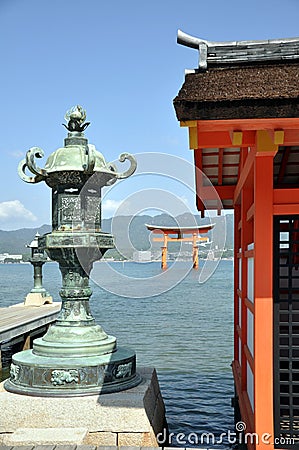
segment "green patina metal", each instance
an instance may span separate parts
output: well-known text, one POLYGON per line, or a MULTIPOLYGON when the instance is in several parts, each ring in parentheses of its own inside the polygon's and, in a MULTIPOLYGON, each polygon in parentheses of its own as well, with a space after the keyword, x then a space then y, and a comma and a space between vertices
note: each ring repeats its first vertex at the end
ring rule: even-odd
POLYGON ((90 123, 85 123, 86 114, 82 107, 76 106, 66 114, 68 134, 64 147, 60 148, 50 155, 43 170, 37 166, 35 159, 44 156, 43 151, 36 147, 31 148, 19 165, 19 175, 25 182, 34 183, 44 181, 52 190, 52 232, 39 237, 38 249, 46 252, 51 259, 58 262, 62 277, 62 287, 60 293, 62 305, 56 324, 49 329, 45 336, 34 341, 32 350, 21 352, 14 355, 11 370, 11 376, 5 385, 7 390, 21 394, 46 396, 85 395, 102 392, 114 392, 134 386, 141 381, 136 369, 136 356, 132 350, 117 348, 116 338, 105 333, 101 326, 96 324, 89 305, 89 300, 92 293, 89 283, 89 278, 94 262, 100 259, 109 248, 114 248, 113 235, 101 231, 101 188, 110 185, 119 179, 126 178, 136 171, 136 160, 131 154, 121 154, 119 161, 130 160, 130 168, 123 173, 118 173, 114 164, 106 162, 102 154, 98 152, 94 146, 89 144, 83 132, 90 123), (26 167, 32 172, 33 176, 25 175, 26 167))
POLYGON ((43 251, 38 247, 38 243, 39 233, 36 233, 35 237, 30 244, 25 247, 31 248, 31 255, 29 261, 32 265, 34 269, 34 285, 30 292, 32 293, 36 293, 40 294, 44 297, 50 297, 50 295, 43 286, 42 279, 42 267, 47 262, 47 258, 43 251))

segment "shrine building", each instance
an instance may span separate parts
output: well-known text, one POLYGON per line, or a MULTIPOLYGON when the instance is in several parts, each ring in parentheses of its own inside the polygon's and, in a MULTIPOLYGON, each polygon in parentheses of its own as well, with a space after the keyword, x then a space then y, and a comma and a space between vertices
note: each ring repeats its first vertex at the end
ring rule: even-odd
POLYGON ((205 185, 205 174, 221 199, 221 209, 234 209, 234 356, 232 367, 236 393, 235 407, 246 427, 245 433, 257 433, 246 445, 250 449, 299 448, 299 38, 256 41, 212 42, 190 36, 179 31, 178 43, 198 50, 199 62, 197 69, 186 72, 185 80, 174 102, 175 111, 181 126, 188 128, 190 149, 194 151, 194 163, 196 170, 196 205, 203 217, 205 209, 216 209, 210 186, 205 185))

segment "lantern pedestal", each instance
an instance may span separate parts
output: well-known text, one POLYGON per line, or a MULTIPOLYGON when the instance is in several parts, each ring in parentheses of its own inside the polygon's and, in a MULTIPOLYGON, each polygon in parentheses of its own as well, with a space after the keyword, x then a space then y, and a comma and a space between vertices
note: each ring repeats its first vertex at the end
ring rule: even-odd
POLYGON ((26 297, 24 302, 24 306, 41 306, 45 304, 51 304, 53 303, 53 299, 52 296, 46 295, 39 293, 30 292, 26 297))
POLYGON ((79 396, 117 392, 131 388, 139 384, 141 380, 141 376, 136 373, 136 358, 135 354, 131 349, 119 348, 115 352, 98 356, 59 358, 40 356, 34 354, 34 349, 20 352, 13 356, 13 362, 11 370, 11 378, 5 383, 5 389, 11 392, 34 396, 45 397, 49 396, 53 397, 75 396, 79 396))

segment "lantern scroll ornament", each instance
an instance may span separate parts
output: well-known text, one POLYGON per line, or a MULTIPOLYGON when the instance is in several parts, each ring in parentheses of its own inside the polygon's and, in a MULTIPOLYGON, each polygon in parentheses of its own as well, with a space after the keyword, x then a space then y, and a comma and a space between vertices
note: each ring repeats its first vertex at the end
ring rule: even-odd
POLYGON ((62 277, 62 287, 60 293, 62 304, 57 321, 42 338, 34 339, 33 348, 13 355, 13 367, 19 366, 18 377, 13 376, 4 384, 7 390, 15 393, 40 396, 85 395, 120 391, 136 385, 142 380, 136 371, 136 357, 134 351, 117 347, 116 338, 105 333, 101 326, 96 324, 89 305, 89 300, 92 293, 89 283, 89 278, 94 262, 100 259, 108 249, 114 247, 113 235, 101 231, 101 188, 133 174, 137 166, 135 158, 126 152, 119 157, 120 162, 130 161, 130 168, 120 174, 113 163, 107 163, 102 154, 97 151, 94 145, 89 144, 83 132, 89 124, 86 120, 86 111, 79 104, 68 111, 66 115, 68 135, 64 141, 64 147, 58 149, 49 156, 43 169, 38 167, 35 159, 45 156, 39 147, 32 147, 19 165, 19 176, 27 183, 37 183, 44 181, 52 190, 52 232, 38 238, 38 249, 46 252, 51 259, 58 262, 62 277), (123 367, 130 367, 121 378, 118 371, 123 367), (71 383, 69 377, 64 379, 65 374, 76 374, 71 383), (59 383, 53 374, 64 374, 59 383), (26 175, 28 169, 34 176, 26 175))

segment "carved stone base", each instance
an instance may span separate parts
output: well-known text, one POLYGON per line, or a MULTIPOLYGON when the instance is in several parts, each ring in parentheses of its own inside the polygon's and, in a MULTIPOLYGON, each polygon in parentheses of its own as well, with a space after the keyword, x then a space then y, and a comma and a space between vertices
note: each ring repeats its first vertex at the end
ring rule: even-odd
MULTIPOLYGON (((46 397, 42 399, 34 396, 18 395, 5 390, 1 382, 0 387, 0 403, 2 412, 0 424, 0 445, 12 446, 29 445, 74 445, 107 446, 118 446, 157 447, 161 441, 161 436, 167 436, 167 428, 165 416, 165 409, 155 369, 139 367, 143 382, 131 389, 106 395, 93 395, 81 397, 46 397)), ((164 445, 170 442, 165 438, 164 445)))
POLYGON ((26 395, 48 397, 81 396, 95 394, 117 392, 131 388, 138 385, 141 381, 141 377, 136 371, 136 355, 132 350, 124 348, 119 348, 115 352, 105 355, 89 357, 51 358, 43 356, 35 355, 32 350, 23 351, 18 353, 13 356, 11 367, 11 378, 5 384, 5 389, 10 392, 26 395))

